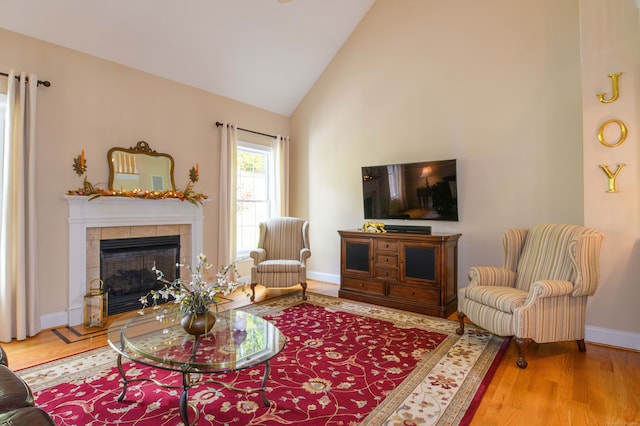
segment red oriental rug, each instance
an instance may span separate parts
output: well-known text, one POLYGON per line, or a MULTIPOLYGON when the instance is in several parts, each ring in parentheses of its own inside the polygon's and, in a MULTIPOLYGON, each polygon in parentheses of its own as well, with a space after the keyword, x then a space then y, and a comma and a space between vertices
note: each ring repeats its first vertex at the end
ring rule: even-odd
MULTIPOLYGON (((266 394, 272 405, 265 408, 258 393, 240 393, 218 385, 202 384, 189 390, 190 419, 197 417, 198 425, 271 425, 294 424, 323 425, 372 425, 463 424, 468 423, 494 368, 504 351, 504 341, 471 325, 464 336, 455 335, 456 322, 332 297, 310 294, 308 301, 302 303, 298 293, 242 308, 272 322, 288 337, 285 349, 272 361, 266 394)), ((32 387, 38 405, 49 413, 59 425, 182 425, 177 404, 181 390, 161 387, 150 381, 130 383, 124 402, 116 401, 122 386, 115 362, 116 354, 111 348, 102 348, 18 372, 32 387)), ((164 384, 181 385, 181 375, 128 362, 125 366, 128 375, 152 378, 164 384)), ((256 388, 262 377, 264 366, 214 377, 238 388, 256 388)))

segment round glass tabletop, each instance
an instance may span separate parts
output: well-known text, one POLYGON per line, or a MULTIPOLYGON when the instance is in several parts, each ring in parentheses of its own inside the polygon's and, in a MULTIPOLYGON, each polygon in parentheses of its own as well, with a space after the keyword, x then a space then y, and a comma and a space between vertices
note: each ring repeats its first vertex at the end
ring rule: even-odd
POLYGON ((136 313, 113 323, 108 329, 108 342, 119 354, 133 361, 158 368, 183 372, 220 373, 248 368, 267 362, 283 350, 287 339, 278 328, 265 319, 242 311, 230 310, 221 311, 216 314, 216 321, 213 329, 205 335, 195 337, 186 333, 180 325, 181 316, 169 308, 146 308, 142 314, 136 313), (243 331, 234 330, 234 321, 237 315, 244 315, 247 328, 243 331))

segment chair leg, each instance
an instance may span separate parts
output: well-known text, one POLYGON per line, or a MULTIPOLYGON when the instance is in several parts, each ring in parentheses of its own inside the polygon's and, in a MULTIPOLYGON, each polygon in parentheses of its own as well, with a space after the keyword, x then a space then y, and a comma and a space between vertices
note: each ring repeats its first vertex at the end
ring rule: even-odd
POLYGON ((518 359, 516 363, 519 368, 524 369, 529 365, 525 359, 525 351, 528 345, 531 343, 532 339, 528 338, 516 338, 516 341, 519 355, 518 359))
POLYGON ((460 326, 460 327, 455 330, 458 335, 463 335, 464 333, 465 324, 464 322, 465 314, 460 312, 458 312, 458 318, 460 326))
POLYGON ((584 339, 578 339, 580 340, 576 340, 578 348, 580 352, 586 352, 587 348, 586 347, 584 339))
POLYGON ((306 291, 307 287, 307 283, 306 282, 302 282, 304 283, 301 283, 302 289, 302 298, 303 300, 307 300, 306 291))
POLYGON ((252 294, 249 301, 254 302, 255 298, 255 286, 258 284, 254 283, 251 283, 251 288, 252 294))

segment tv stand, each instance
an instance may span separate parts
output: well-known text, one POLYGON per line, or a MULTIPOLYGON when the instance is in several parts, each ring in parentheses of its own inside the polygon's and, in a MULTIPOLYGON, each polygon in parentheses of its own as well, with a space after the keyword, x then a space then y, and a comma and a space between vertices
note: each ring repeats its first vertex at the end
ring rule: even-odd
POLYGON ((422 313, 445 318, 452 314, 457 308, 457 247, 460 234, 441 234, 435 235, 405 232, 375 233, 354 230, 352 231, 338 231, 341 237, 341 279, 339 297, 422 313))

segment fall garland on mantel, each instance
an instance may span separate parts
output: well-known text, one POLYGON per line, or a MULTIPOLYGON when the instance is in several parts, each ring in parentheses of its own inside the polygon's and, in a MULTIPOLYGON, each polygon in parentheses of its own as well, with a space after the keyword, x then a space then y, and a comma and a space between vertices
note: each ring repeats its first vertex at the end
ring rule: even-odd
MULTIPOLYGON (((150 191, 137 189, 131 190, 111 190, 98 188, 88 181, 85 175, 82 187, 68 191, 67 195, 85 196, 89 196, 89 201, 99 197, 112 196, 157 200, 162 199, 176 199, 202 205, 204 200, 209 197, 205 194, 193 191, 193 184, 199 180, 199 171, 197 165, 189 170, 189 182, 183 191, 178 190, 174 191, 167 190, 163 191, 150 191)), ((87 167, 83 149, 81 154, 73 159, 73 163, 72 167, 78 176, 82 176, 86 173, 87 167)))

